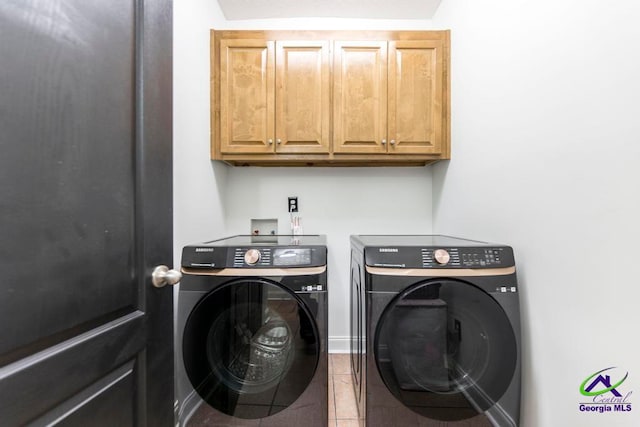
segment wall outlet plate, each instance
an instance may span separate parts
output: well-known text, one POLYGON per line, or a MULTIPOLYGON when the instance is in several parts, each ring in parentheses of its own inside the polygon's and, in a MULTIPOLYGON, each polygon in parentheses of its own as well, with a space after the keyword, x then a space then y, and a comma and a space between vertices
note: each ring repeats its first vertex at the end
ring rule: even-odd
POLYGON ((298 200, 297 196, 291 196, 293 197, 288 197, 288 212, 298 212, 299 209, 298 200))

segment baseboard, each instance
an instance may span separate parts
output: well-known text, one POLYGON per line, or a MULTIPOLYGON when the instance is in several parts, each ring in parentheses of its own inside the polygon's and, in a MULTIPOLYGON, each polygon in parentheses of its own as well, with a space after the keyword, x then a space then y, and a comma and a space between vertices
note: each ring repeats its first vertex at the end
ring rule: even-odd
POLYGON ((351 339, 350 336, 335 336, 333 337, 329 337, 328 344, 328 349, 329 353, 350 353, 350 343, 351 339))

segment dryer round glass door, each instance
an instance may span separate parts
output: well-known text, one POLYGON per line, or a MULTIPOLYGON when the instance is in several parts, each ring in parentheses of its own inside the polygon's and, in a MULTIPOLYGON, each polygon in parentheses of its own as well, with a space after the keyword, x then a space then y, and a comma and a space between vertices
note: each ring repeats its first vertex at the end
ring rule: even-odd
POLYGON ((377 325, 374 346, 376 362, 383 381, 394 396, 413 411, 431 419, 450 421, 472 418, 494 406, 510 385, 514 374, 518 355, 515 335, 505 312, 489 294, 472 284, 455 280, 440 280, 423 282, 413 286, 398 295, 383 312, 377 325))
POLYGON ((231 416, 248 419, 258 419, 277 413, 291 405, 305 390, 313 378, 319 359, 319 341, 317 327, 307 307, 294 293, 274 282, 264 279, 240 279, 228 283, 206 295, 194 308, 185 325, 182 348, 185 370, 194 390, 212 407, 231 416))

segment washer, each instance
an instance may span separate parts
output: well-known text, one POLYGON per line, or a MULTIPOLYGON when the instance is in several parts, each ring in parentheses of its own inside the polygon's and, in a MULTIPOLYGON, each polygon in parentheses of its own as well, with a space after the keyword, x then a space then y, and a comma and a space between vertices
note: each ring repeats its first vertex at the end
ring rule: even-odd
POLYGON ((439 425, 474 426, 517 426, 519 422, 521 377, 520 322, 518 288, 512 247, 439 235, 405 236, 364 236, 351 236, 351 329, 352 333, 351 350, 353 382, 360 416, 368 426, 416 426, 439 425))
POLYGON ((176 390, 177 400, 177 420, 180 425, 271 426, 296 425, 326 427, 328 415, 327 292, 327 252, 325 236, 234 236, 228 238, 186 246, 182 255, 182 278, 178 295, 176 390))

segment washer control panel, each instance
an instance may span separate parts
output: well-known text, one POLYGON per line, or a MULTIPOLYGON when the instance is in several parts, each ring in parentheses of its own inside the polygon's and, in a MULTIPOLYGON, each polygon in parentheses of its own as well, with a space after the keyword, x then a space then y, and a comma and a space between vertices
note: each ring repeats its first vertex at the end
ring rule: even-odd
POLYGON ((247 248, 235 248, 233 262, 233 267, 237 268, 242 267, 304 267, 316 265, 321 265, 322 252, 318 248, 308 247, 293 247, 273 248, 269 247, 247 248))
POLYGON ((255 266, 271 267, 271 248, 262 248, 258 249, 254 248, 235 248, 233 262, 233 267, 255 266))
POLYGON ((327 265, 327 252, 326 239, 325 235, 281 236, 267 236, 237 235, 226 238, 188 245, 183 248, 181 264, 182 268, 199 269, 213 269, 236 268, 257 269, 276 268, 280 269, 289 268, 296 268, 319 267, 327 265))

